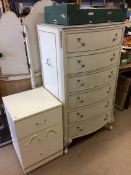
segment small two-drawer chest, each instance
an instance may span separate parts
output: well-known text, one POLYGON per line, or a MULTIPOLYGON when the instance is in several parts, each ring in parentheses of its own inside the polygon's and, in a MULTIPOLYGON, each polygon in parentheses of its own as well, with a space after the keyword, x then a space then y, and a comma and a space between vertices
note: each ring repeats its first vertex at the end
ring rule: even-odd
POLYGON ((39 43, 41 55, 41 62, 43 75, 43 79, 44 87, 46 88, 53 94, 63 103, 64 139, 64 143, 65 147, 70 143, 72 139, 85 135, 97 130, 107 124, 113 121, 113 113, 115 92, 117 80, 119 61, 120 56, 124 30, 124 23, 106 23, 104 24, 69 26, 52 25, 46 24, 38 25, 38 33, 39 43))
POLYGON ((61 103, 46 90, 43 87, 23 92, 5 97, 3 97, 3 100, 10 129, 14 148, 16 152, 25 174, 32 170, 57 157, 63 154, 63 134, 62 111, 62 107, 61 103))

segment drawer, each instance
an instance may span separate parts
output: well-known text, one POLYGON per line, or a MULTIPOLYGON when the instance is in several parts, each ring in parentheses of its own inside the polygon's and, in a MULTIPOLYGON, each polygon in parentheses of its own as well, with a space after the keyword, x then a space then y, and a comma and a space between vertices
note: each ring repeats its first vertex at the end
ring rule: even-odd
POLYGON ((92 119, 110 109, 112 109, 113 105, 113 96, 108 97, 110 98, 105 98, 107 99, 103 101, 97 104, 96 104, 93 106, 82 108, 78 110, 70 112, 69 113, 68 115, 69 119, 69 124, 72 124, 73 123, 82 121, 92 119))
POLYGON ((113 80, 114 79, 116 79, 116 75, 118 68, 116 67, 112 67, 114 68, 111 68, 107 70, 100 72, 94 73, 89 75, 79 76, 75 77, 67 78, 68 84, 68 92, 71 93, 79 91, 82 91, 92 89, 96 87, 102 86, 103 85, 113 80))
POLYGON ((87 121, 89 122, 80 123, 72 125, 69 126, 69 137, 72 138, 73 138, 84 135, 91 133, 99 129, 109 122, 112 114, 110 109, 109 111, 102 115, 92 120, 87 121))
POLYGON ((55 153, 56 153, 61 150, 63 150, 63 133, 62 124, 60 123, 39 132, 33 134, 25 138, 20 140, 19 142, 20 146, 20 149, 22 157, 24 167, 26 168, 34 164, 39 161, 48 157, 55 153))
POLYGON ((69 96, 68 97, 68 108, 70 109, 84 106, 91 105, 92 105, 99 102, 99 101, 103 100, 107 97, 114 94, 115 82, 114 80, 113 82, 109 83, 111 84, 107 86, 96 90, 85 93, 69 96))
POLYGON ((90 51, 100 49, 107 48, 121 44, 122 40, 123 32, 122 28, 116 28, 118 29, 102 30, 104 29, 97 31, 86 31, 82 30, 78 32, 70 33, 67 34, 66 39, 66 51, 67 53, 80 52, 90 51))
POLYGON ((45 112, 41 113, 37 115, 32 116, 29 118, 21 120, 15 123, 15 130, 16 128, 17 137, 20 138, 24 137, 41 130, 47 127, 55 124, 59 122, 62 122, 62 111, 61 107, 57 107, 59 108, 55 108, 45 112))
POLYGON ((67 60, 68 64, 67 69, 67 74, 71 74, 82 73, 97 70, 114 64, 118 64, 120 55, 120 50, 118 47, 117 49, 102 53, 98 53, 98 54, 84 56, 70 57, 66 58, 69 60, 67 60))

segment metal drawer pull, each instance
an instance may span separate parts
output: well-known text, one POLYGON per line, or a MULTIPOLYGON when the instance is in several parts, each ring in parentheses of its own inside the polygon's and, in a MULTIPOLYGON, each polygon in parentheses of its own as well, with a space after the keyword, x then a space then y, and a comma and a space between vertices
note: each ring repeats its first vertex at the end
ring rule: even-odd
POLYGON ((82 61, 81 60, 77 60, 77 62, 83 69, 85 66, 86 65, 82 64, 82 61))
POLYGON ((42 122, 37 122, 34 124, 38 126, 41 125, 45 125, 46 121, 46 120, 43 121, 42 119, 42 122))
POLYGON ((81 46, 85 46, 85 43, 83 43, 81 38, 77 38, 77 41, 81 43, 81 46))
POLYGON ((111 78, 113 75, 113 71, 111 71, 110 75, 107 77, 111 78))
POLYGON ((28 143, 25 144, 25 146, 29 146, 34 139, 37 138, 38 138, 39 141, 38 135, 37 137, 36 133, 35 135, 31 136, 28 143))
POLYGON ((111 91, 111 88, 110 86, 108 91, 107 89, 107 93, 108 95, 111 91))
POLYGON ((107 117, 105 117, 104 120, 105 121, 109 118, 107 117))
POLYGON ((113 38, 112 42, 115 42, 116 41, 118 37, 117 33, 115 33, 115 37, 113 38))
POLYGON ((81 116, 79 112, 78 111, 77 116, 79 116, 81 118, 85 117, 84 116, 82 113, 81 116))
POLYGON ((110 61, 116 60, 115 59, 115 53, 113 53, 113 57, 109 59, 111 60, 110 61))
POLYGON ((107 108, 109 105, 109 103, 110 105, 109 100, 105 106, 107 108))
POLYGON ((84 116, 85 115, 80 115, 80 118, 83 118, 84 116))
POLYGON ((54 67, 52 66, 50 58, 47 58, 46 63, 44 64, 46 64, 52 68, 54 67))
POLYGON ((81 80, 77 80, 77 81, 80 85, 81 86, 83 87, 84 85, 83 81, 82 83, 81 80))
POLYGON ((82 132, 84 130, 78 126, 77 125, 77 129, 82 132))

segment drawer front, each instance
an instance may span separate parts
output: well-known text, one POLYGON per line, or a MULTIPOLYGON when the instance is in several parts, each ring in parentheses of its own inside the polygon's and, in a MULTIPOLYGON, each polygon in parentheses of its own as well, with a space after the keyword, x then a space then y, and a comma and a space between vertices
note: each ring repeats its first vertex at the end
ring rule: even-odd
POLYGON ((119 29, 107 30, 103 30, 87 32, 81 31, 72 33, 68 33, 66 37, 67 41, 66 49, 67 53, 80 52, 95 50, 100 49, 106 48, 114 46, 121 44, 122 40, 122 36, 123 32, 122 28, 117 28, 119 29))
POLYGON ((69 112, 69 124, 70 124, 82 121, 92 119, 97 117, 95 116, 97 116, 105 112, 105 111, 109 111, 107 110, 112 109, 113 103, 112 104, 113 100, 113 96, 108 97, 110 98, 105 98, 107 99, 101 102, 96 105, 84 108, 71 112, 69 112))
POLYGON ((23 164, 25 168, 30 166, 39 161, 46 158, 57 152, 61 150, 63 150, 63 133, 62 124, 60 123, 41 131, 41 132, 36 133, 29 136, 25 138, 20 140, 19 145, 20 143, 20 148, 22 156, 23 164))
POLYGON ((56 108, 50 110, 43 113, 41 113, 39 114, 26 119, 16 122, 15 125, 17 136, 19 138, 20 138, 30 135, 32 133, 34 133, 43 129, 47 127, 55 124, 59 122, 62 122, 62 108, 60 107, 56 108))
POLYGON ((68 108, 70 109, 83 106, 92 105, 99 102, 99 101, 103 100, 107 97, 113 94, 114 94, 115 81, 114 81, 112 82, 111 83, 111 84, 105 87, 92 91, 85 93, 74 95, 68 97, 68 108))
POLYGON ((69 136, 70 138, 74 138, 80 136, 88 134, 93 132, 104 126, 105 124, 109 122, 112 114, 111 115, 111 111, 109 111, 104 114, 94 119, 84 123, 80 123, 72 125, 69 126, 69 136))
POLYGON ((118 48, 115 50, 114 50, 106 52, 93 55, 82 56, 67 58, 68 60, 67 74, 72 74, 81 73, 97 70, 114 64, 118 64, 120 55, 120 49, 118 48))
POLYGON ((97 87, 98 87, 107 83, 114 79, 116 79, 117 67, 114 67, 108 70, 96 73, 95 73, 88 75, 81 76, 77 77, 72 77, 67 79, 68 83, 68 89, 69 93, 73 93, 74 92, 86 90, 91 89, 97 87))

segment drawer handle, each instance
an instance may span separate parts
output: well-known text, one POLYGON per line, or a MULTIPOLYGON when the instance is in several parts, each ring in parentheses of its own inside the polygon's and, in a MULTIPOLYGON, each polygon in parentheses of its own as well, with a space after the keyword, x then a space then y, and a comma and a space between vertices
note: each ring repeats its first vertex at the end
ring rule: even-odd
POLYGON ((79 112, 78 111, 77 116, 79 116, 81 118, 85 117, 84 116, 82 113, 81 116, 79 112))
POLYGON ((111 78, 113 75, 113 71, 111 71, 110 75, 107 77, 111 78))
POLYGON ((82 45, 84 48, 85 44, 86 43, 83 43, 81 38, 77 38, 77 41, 81 43, 81 47, 82 45))
POLYGON ((77 62, 83 69, 85 66, 86 65, 82 64, 82 61, 81 60, 77 60, 77 62))
POLYGON ((115 60, 115 53, 113 53, 113 57, 109 60, 111 61, 115 60))
POLYGON ((50 58, 47 58, 46 63, 44 64, 46 64, 52 68, 54 67, 52 66, 50 58))
POLYGON ((84 85, 83 81, 82 83, 81 80, 77 80, 77 83, 81 84, 79 85, 83 87, 84 85))
POLYGON ((117 33, 115 33, 115 35, 112 41, 115 42, 116 41, 118 37, 117 33))
POLYGON ((77 129, 82 132, 84 130, 78 126, 77 129))
POLYGON ((108 117, 106 117, 105 116, 104 121, 107 121, 108 117))
POLYGON ((41 125, 45 125, 46 121, 46 120, 43 121, 42 119, 42 122, 37 122, 34 124, 38 126, 41 125))
POLYGON ((35 134, 36 135, 31 136, 31 138, 30 138, 28 143, 25 144, 25 146, 29 146, 34 139, 39 137, 35 134))
POLYGON ((105 106, 105 108, 109 107, 109 103, 110 105, 109 100, 105 106))
POLYGON ((79 103, 83 103, 85 101, 79 97, 77 97, 77 101, 78 99, 79 103))

